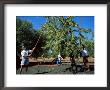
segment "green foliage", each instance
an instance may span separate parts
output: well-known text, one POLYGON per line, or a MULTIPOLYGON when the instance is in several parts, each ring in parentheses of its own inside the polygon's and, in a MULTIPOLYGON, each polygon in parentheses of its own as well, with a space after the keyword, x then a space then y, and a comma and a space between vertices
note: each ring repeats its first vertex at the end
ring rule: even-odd
POLYGON ((20 50, 22 46, 23 45, 24 45, 28 47, 30 43, 31 44, 32 43, 31 40, 33 37, 33 33, 31 32, 32 28, 32 23, 26 22, 28 21, 23 21, 18 18, 16 20, 16 41, 17 51, 21 51, 20 50), (27 44, 28 44, 28 45, 27 46, 27 44))
POLYGON ((85 43, 86 46, 90 56, 94 57, 94 41, 92 40, 86 40, 85 43))
MULTIPOLYGON (((51 54, 49 54, 47 55, 54 56, 58 55, 59 51, 62 55, 67 56, 71 55, 69 54, 72 53, 76 56, 80 55, 79 54, 79 52, 82 48, 82 44, 85 44, 85 42, 87 39, 84 35, 84 34, 89 33, 92 31, 89 29, 85 29, 80 27, 73 19, 75 17, 71 16, 66 17, 60 16, 55 16, 49 17, 51 16, 46 16, 47 20, 47 23, 43 25, 41 29, 44 31, 44 35, 46 36, 47 40, 45 46, 43 47, 42 48, 48 52, 46 53, 50 53, 47 51, 51 50, 52 51, 51 54), (78 36, 75 36, 75 32, 78 32, 79 33, 78 36), (77 30, 73 29, 76 28, 77 28, 77 30)), ((93 48, 95 47, 90 47, 93 48)), ((88 43, 87 41, 86 43, 88 43)))
POLYGON ((45 40, 43 36, 40 36, 41 34, 41 30, 37 30, 37 31, 33 29, 32 23, 28 22, 29 21, 24 21, 18 18, 16 20, 16 49, 18 54, 20 54, 22 47, 22 46, 26 46, 27 49, 32 49, 35 45, 37 41, 39 38, 40 37, 40 39, 37 46, 37 50, 34 51, 33 56, 36 57, 37 57, 42 54, 43 50, 42 52, 41 46, 44 44, 44 40, 45 40), (37 51, 38 49, 40 52, 40 53, 37 51))
POLYGON ((87 33, 94 35, 94 34, 90 29, 86 29, 79 26, 78 23, 73 20, 75 18, 72 16, 65 16, 67 17, 61 16, 46 16, 47 22, 43 25, 41 26, 40 30, 34 30, 31 22, 24 21, 18 18, 16 20, 16 40, 17 52, 20 53, 21 48, 23 44, 29 48, 27 49, 32 49, 36 43, 39 38, 40 36, 40 38, 39 42, 37 46, 37 50, 34 51, 33 56, 36 57, 44 55, 42 56, 47 57, 55 57, 60 53, 61 53, 63 57, 69 56, 72 52, 76 57, 79 56, 79 53, 82 49, 82 44, 86 45, 87 49, 88 49, 89 53, 90 56, 94 56, 94 42, 93 40, 89 40, 86 36, 87 33), (77 31, 78 35, 75 34, 77 31))

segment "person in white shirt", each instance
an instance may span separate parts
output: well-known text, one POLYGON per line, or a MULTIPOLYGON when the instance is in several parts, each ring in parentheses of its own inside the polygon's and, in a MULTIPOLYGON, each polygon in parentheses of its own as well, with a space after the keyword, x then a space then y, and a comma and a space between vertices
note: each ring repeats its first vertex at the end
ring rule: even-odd
POLYGON ((88 69, 89 71, 89 67, 88 58, 89 56, 87 50, 86 51, 84 44, 83 46, 83 50, 81 51, 81 55, 83 58, 84 67, 88 69))
POLYGON ((23 46, 23 50, 21 52, 22 59, 21 62, 20 75, 21 73, 24 65, 25 67, 26 65, 26 71, 27 73, 29 62, 29 58, 32 54, 32 53, 35 49, 37 47, 35 47, 31 50, 27 50, 26 47, 23 46))
POLYGON ((61 58, 60 52, 57 57, 56 65, 57 63, 57 65, 61 65, 61 61, 62 57, 61 58))

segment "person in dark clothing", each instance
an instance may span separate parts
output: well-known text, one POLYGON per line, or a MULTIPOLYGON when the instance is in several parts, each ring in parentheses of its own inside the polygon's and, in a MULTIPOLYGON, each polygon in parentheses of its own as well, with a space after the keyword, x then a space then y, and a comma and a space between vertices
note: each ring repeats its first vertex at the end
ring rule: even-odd
POLYGON ((86 71, 89 71, 89 65, 88 58, 89 56, 87 51, 84 45, 83 46, 83 50, 81 51, 81 55, 83 58, 84 68, 88 70, 86 71))
POLYGON ((70 55, 71 66, 73 73, 77 73, 77 66, 75 60, 75 58, 72 52, 70 55), (74 69, 75 66, 75 71, 74 69))

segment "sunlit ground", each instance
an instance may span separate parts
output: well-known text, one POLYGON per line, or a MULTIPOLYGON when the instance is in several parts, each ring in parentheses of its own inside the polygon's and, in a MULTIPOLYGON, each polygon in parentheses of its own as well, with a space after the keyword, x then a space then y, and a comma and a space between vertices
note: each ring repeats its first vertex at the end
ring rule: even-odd
MULTIPOLYGON (((90 71, 85 71, 82 69, 81 68, 79 65, 77 69, 78 72, 76 73, 73 71, 72 72, 71 64, 69 63, 64 63, 66 64, 56 65, 57 64, 51 65, 37 65, 29 66, 28 70, 26 73, 25 68, 23 68, 22 73, 22 74, 94 74, 94 63, 92 63, 92 65, 90 71)), ((20 71, 20 69, 17 69, 16 72, 18 75, 20 71)), ((89 62, 93 62, 93 61, 94 60, 89 58, 89 62)), ((82 59, 79 60, 82 61, 82 59)), ((30 60, 31 62, 33 61, 31 60, 30 60)), ((75 67, 72 68, 75 69, 75 67)))

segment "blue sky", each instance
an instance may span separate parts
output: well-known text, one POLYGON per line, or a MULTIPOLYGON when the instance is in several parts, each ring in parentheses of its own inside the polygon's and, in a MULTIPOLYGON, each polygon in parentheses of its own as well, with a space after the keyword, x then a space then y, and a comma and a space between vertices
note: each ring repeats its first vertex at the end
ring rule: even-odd
MULTIPOLYGON (((94 16, 77 16, 73 19, 83 28, 91 29, 94 33, 94 16)), ((46 18, 42 16, 16 16, 19 18, 23 20, 28 20, 26 21, 32 22, 34 30, 35 29, 40 29, 41 26, 46 22, 46 18)), ((86 36, 89 38, 94 38, 89 34, 86 36)))
POLYGON ((23 20, 25 20, 31 22, 32 22, 34 30, 35 29, 40 29, 41 26, 46 22, 46 18, 45 18, 42 16, 16 16, 19 18, 23 20))

